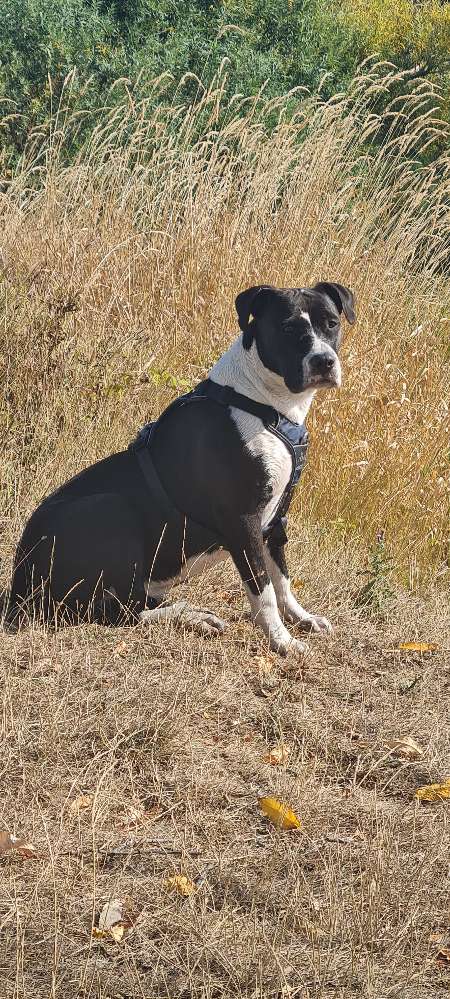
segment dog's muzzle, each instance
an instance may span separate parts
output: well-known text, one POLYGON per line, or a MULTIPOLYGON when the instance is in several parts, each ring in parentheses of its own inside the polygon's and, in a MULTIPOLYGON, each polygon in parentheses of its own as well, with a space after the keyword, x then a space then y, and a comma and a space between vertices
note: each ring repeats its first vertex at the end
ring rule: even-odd
POLYGON ((323 352, 311 354, 305 361, 305 381, 307 385, 318 387, 340 387, 341 383, 341 369, 339 360, 334 351, 321 351, 323 352))

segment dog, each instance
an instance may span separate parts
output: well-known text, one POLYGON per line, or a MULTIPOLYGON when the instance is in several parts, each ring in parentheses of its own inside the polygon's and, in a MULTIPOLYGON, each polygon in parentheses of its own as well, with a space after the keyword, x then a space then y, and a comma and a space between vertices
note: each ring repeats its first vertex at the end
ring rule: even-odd
POLYGON ((307 612, 292 594, 284 552, 287 508, 305 459, 307 436, 304 421, 317 391, 341 386, 341 369, 338 353, 341 340, 341 316, 354 323, 354 294, 340 283, 320 282, 309 288, 278 288, 267 285, 254 286, 237 295, 236 308, 241 333, 212 368, 205 382, 170 405, 156 422, 146 426, 132 446, 91 465, 43 500, 27 523, 17 549, 5 622, 13 630, 29 618, 76 623, 86 620, 112 624, 179 620, 207 634, 222 632, 226 624, 214 614, 181 600, 166 603, 173 586, 198 574, 208 564, 231 555, 247 594, 253 621, 262 628, 273 651, 303 655, 307 647, 287 629, 285 621, 308 631, 328 633, 332 628, 326 618, 307 612))

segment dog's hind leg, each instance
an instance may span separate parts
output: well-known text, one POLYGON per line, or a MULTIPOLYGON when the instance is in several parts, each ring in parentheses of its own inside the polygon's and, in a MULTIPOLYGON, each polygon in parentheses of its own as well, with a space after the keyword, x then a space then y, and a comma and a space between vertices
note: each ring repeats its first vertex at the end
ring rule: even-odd
POLYGON ((181 600, 171 604, 156 607, 152 609, 146 608, 140 612, 139 619, 142 624, 150 625, 154 623, 169 622, 188 627, 202 634, 209 635, 222 634, 227 626, 226 622, 207 610, 190 605, 187 601, 181 600))

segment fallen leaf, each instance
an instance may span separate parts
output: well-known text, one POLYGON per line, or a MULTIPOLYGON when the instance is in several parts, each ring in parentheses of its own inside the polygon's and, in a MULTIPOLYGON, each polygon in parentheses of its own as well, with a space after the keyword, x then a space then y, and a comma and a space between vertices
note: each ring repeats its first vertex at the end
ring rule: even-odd
POLYGON ((230 605, 233 603, 235 598, 233 594, 227 591, 219 591, 218 596, 221 600, 230 605))
POLYGON ((432 802, 446 799, 450 799, 450 778, 446 778, 443 783, 439 783, 422 786, 417 789, 414 796, 419 800, 432 802))
POLYGON ((122 941, 125 931, 125 925, 122 923, 115 924, 107 930, 102 930, 97 927, 93 927, 92 934, 95 938, 105 939, 113 939, 117 943, 122 941))
POLYGON ((436 956, 436 960, 440 963, 447 965, 445 966, 450 965, 450 947, 446 947, 440 949, 436 956))
POLYGON ((448 935, 446 931, 443 930, 439 931, 430 933, 429 937, 429 941, 435 943, 441 943, 446 940, 448 935))
POLYGON ((300 578, 296 577, 295 578, 291 580, 291 586, 295 589, 301 589, 305 586, 305 582, 300 578))
POLYGON ((35 846, 30 842, 23 839, 17 839, 14 845, 15 848, 21 857, 25 859, 33 859, 38 857, 38 852, 35 846))
POLYGON ((290 754, 290 747, 284 744, 273 747, 263 758, 264 762, 268 763, 273 766, 278 766, 284 764, 287 760, 290 754))
POLYGON ((277 799, 273 797, 263 797, 258 799, 259 806, 268 819, 277 827, 289 830, 301 828, 302 824, 294 812, 286 805, 282 803, 277 799))
POLYGON ((109 932, 111 936, 117 944, 122 941, 125 931, 125 925, 122 923, 117 923, 110 927, 109 932))
POLYGON ((429 652, 436 651, 437 645, 433 643, 425 642, 413 641, 408 642, 404 642, 399 644, 398 648, 401 650, 408 651, 429 652))
POLYGON ((187 897, 193 894, 196 889, 195 883, 185 875, 181 874, 177 874, 168 878, 164 883, 165 888, 170 891, 175 891, 182 896, 187 897))
POLYGON ((159 807, 156 805, 146 810, 136 806, 130 806, 127 811, 122 817, 120 828, 125 829, 141 827, 151 821, 154 821, 159 813, 159 807))
POLYGON ((38 857, 38 852, 33 844, 23 838, 17 837, 6 831, 0 831, 0 855, 15 849, 23 859, 32 859, 38 857))
POLYGON ((264 655, 255 655, 252 660, 252 663, 260 670, 264 672, 270 672, 273 668, 275 658, 269 654, 264 655))
POLYGON ((122 641, 114 648, 113 653, 115 657, 122 656, 127 653, 127 652, 129 648, 128 644, 124 641, 122 641))
POLYGON ((81 811, 88 808, 92 805, 93 801, 93 795, 89 794, 81 794, 74 799, 70 804, 69 809, 73 814, 77 814, 81 811))
POLYGON ((409 760, 415 760, 419 758, 423 755, 423 749, 412 737, 408 736, 390 741, 387 744, 388 746, 394 754, 409 760))

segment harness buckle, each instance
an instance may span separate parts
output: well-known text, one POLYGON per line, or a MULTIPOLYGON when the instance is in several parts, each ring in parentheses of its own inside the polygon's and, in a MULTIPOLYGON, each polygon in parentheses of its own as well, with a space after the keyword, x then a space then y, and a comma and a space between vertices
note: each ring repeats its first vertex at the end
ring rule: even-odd
POLYGON ((129 445, 128 449, 137 451, 147 447, 149 445, 155 424, 155 422, 150 422, 145 424, 138 433, 136 437, 129 445))

